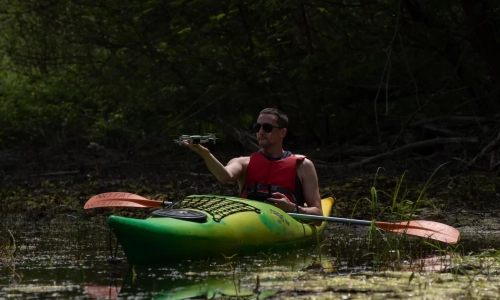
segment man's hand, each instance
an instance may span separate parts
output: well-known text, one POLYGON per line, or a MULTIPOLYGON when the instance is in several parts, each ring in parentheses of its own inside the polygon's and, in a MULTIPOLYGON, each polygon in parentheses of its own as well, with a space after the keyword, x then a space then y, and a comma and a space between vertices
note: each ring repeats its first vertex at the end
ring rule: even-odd
POLYGON ((188 147, 190 149, 198 154, 203 157, 203 156, 211 152, 205 147, 200 144, 192 144, 186 141, 183 141, 184 146, 188 147))
POLYGON ((275 197, 271 198, 271 197, 266 200, 270 202, 270 203, 281 209, 285 212, 287 213, 291 213, 294 209, 295 208, 295 204, 289 200, 287 196, 281 193, 277 192, 271 194, 275 197))

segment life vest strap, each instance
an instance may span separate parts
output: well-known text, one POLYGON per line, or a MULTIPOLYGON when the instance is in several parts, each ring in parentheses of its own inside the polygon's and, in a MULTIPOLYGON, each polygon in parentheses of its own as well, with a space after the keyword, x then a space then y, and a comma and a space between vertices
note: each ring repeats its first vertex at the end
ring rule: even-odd
POLYGON ((269 198, 272 197, 271 193, 274 192, 279 192, 292 197, 295 204, 297 203, 297 201, 293 192, 285 188, 278 186, 259 184, 254 184, 246 188, 247 199, 257 200, 262 201, 266 201, 268 197, 269 198), (263 191, 267 191, 267 194, 263 192, 263 191))

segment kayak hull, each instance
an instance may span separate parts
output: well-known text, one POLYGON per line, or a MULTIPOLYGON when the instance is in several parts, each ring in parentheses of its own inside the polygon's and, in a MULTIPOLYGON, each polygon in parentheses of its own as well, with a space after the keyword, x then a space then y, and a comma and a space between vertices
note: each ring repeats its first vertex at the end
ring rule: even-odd
MULTIPOLYGON (((162 217, 150 217, 146 219, 138 219, 115 216, 108 217, 108 225, 119 241, 129 263, 135 265, 154 265, 183 260, 195 260, 211 258, 222 258, 268 251, 274 249, 293 249, 302 245, 314 244, 319 241, 326 227, 326 221, 317 226, 297 221, 281 210, 272 205, 262 202, 238 198, 207 195, 194 195, 186 198, 175 209, 175 205, 170 210, 194 211, 198 214, 204 215, 205 219, 193 221, 188 218, 162 217)), ((334 201, 332 197, 322 200, 324 215, 329 216, 334 201)))

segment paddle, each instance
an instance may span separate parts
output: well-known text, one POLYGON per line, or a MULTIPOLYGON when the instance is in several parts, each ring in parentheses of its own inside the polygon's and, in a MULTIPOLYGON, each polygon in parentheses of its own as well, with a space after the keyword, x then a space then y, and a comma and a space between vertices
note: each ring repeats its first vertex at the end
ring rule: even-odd
MULTIPOLYGON (((457 229, 445 224, 432 221, 420 220, 412 220, 414 221, 405 222, 391 223, 387 222, 373 221, 373 225, 383 230, 398 233, 421 237, 436 240, 450 244, 456 244, 460 238, 460 233, 457 229)), ((320 220, 339 223, 344 223, 357 225, 372 226, 372 221, 342 218, 317 216, 318 215, 309 215, 290 213, 288 215, 298 220, 320 220)))
POLYGON ((88 200, 84 205, 84 209, 87 209, 103 207, 129 207, 150 208, 170 205, 172 202, 165 201, 151 200, 134 194, 123 192, 111 192, 97 195, 88 200))
MULTIPOLYGON (((431 239, 450 244, 456 244, 460 238, 460 234, 458 230, 445 224, 432 221, 420 220, 416 220, 405 222, 394 223, 374 221, 361 220, 313 215, 289 213, 290 216, 298 220, 316 220, 357 225, 369 226, 373 225, 383 230, 420 237, 431 239)), ((151 208, 169 205, 173 202, 152 200, 133 194, 122 192, 111 192, 97 195, 88 200, 84 205, 84 209, 104 207, 130 207, 151 208)))

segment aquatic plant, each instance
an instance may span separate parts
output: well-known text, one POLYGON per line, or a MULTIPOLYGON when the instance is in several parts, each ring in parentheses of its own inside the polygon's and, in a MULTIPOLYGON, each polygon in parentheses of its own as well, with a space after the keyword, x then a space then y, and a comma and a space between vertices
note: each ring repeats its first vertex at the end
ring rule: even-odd
POLYGON ((7 233, 7 237, 1 236, 0 234, 0 273, 5 272, 12 274, 17 278, 19 282, 22 280, 22 275, 16 271, 15 258, 17 249, 14 236, 10 230, 0 221, 0 227, 4 230, 1 230, 7 233))
POLYGON ((378 178, 386 178, 380 172, 382 168, 377 169, 367 197, 362 197, 355 201, 351 211, 351 218, 360 213, 359 209, 367 210, 372 223, 368 230, 358 229, 350 224, 348 234, 335 235, 332 250, 343 264, 347 263, 352 266, 371 268, 382 271, 387 270, 403 270, 417 267, 415 263, 432 255, 444 255, 457 249, 449 246, 444 247, 438 242, 428 239, 414 238, 407 235, 390 233, 380 229, 376 226, 376 222, 381 220, 393 222, 411 222, 422 207, 431 207, 431 209, 438 210, 431 201, 427 200, 424 196, 426 192, 432 185, 435 175, 445 164, 442 164, 435 169, 423 186, 417 190, 410 190, 405 184, 406 171, 397 179, 393 191, 378 188, 378 178), (411 199, 412 195, 416 199, 411 199))

